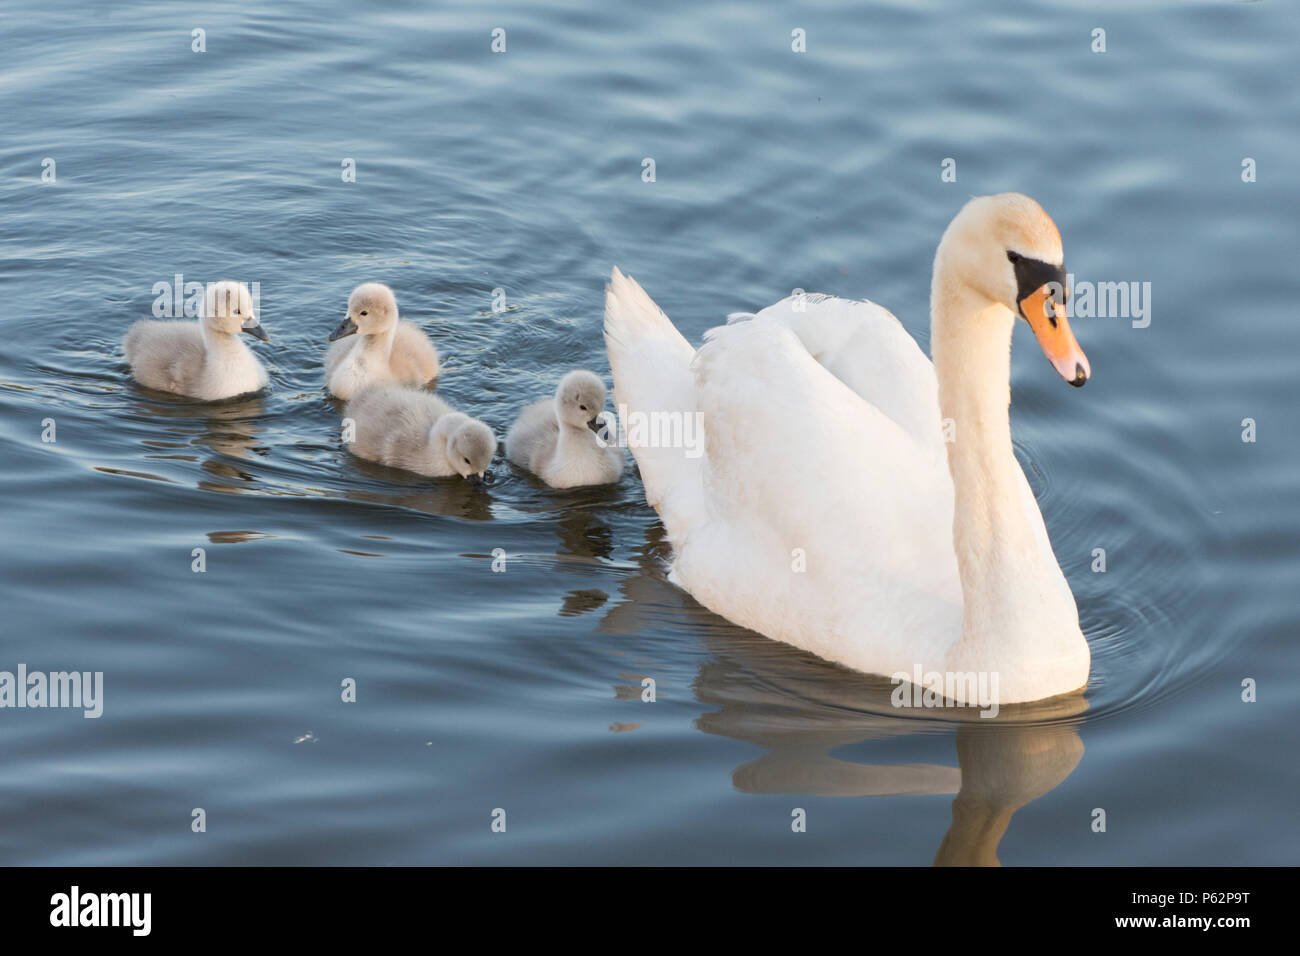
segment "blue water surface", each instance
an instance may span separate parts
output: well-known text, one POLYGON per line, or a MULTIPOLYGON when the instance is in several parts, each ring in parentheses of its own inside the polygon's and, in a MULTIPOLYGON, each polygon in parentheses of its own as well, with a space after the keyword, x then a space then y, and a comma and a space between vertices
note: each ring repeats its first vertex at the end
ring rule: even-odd
POLYGON ((658 2, 103 3, 10 1, 0 11, 0 435, 0 669, 103 671, 105 712, 0 709, 0 862, 8 864, 931 864, 1277 864, 1297 861, 1298 573, 1296 241, 1300 91, 1292 76, 1300 15, 1289 3, 658 2), (1149 326, 1120 317, 1075 319, 1094 377, 1083 391, 1063 386, 1023 328, 1014 341, 1012 422, 1017 445, 1080 610, 1095 662, 1087 695, 984 722, 891 709, 888 682, 851 673, 728 624, 664 580, 667 544, 634 472, 613 488, 552 493, 498 459, 488 488, 424 479, 354 460, 340 445, 338 409, 322 388, 323 349, 354 284, 384 281, 444 354, 438 391, 499 431, 572 366, 608 373, 601 334, 603 283, 615 263, 638 278, 688 336, 802 289, 880 301, 927 345, 930 266, 941 231, 968 196, 1007 190, 1030 193, 1056 218, 1077 280, 1150 283, 1149 326), (257 282, 272 386, 265 395, 213 407, 167 399, 130 381, 119 340, 176 277, 257 282))

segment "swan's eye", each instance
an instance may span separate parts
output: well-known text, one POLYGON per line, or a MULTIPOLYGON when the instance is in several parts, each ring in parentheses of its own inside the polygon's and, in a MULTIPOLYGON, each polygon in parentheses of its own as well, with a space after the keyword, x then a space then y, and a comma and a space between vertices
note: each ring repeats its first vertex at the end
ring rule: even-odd
POLYGON ((364 310, 360 312, 360 315, 364 317, 368 315, 368 311, 364 310))
POLYGON ((470 464, 470 461, 467 457, 463 459, 466 464, 470 464))
POLYGON ((583 405, 580 405, 580 410, 587 411, 587 406, 583 405))
POLYGON ((1012 251, 1008 250, 1007 253, 1007 257, 1010 262, 1014 264, 1022 260, 1022 256, 1012 251))

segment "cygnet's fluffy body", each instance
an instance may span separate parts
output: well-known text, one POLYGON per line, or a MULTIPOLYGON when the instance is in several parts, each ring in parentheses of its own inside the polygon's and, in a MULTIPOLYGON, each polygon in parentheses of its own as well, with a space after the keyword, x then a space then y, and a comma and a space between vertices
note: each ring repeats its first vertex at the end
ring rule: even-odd
POLYGON ((540 400, 524 408, 506 435, 505 450, 508 460, 534 474, 551 487, 564 488, 613 483, 621 477, 625 462, 623 452, 604 428, 601 418, 606 396, 605 386, 598 376, 586 369, 569 372, 561 381, 553 399, 540 400), (603 448, 601 436, 606 436, 603 448))
POLYGON ((207 285, 202 312, 198 321, 173 321, 139 320, 130 327, 123 341, 125 356, 134 377, 139 383, 150 388, 207 401, 214 401, 260 391, 268 384, 268 375, 262 363, 241 339, 240 334, 245 331, 266 342, 267 336, 258 322, 249 288, 243 283, 224 280, 207 285))
POLYGON ((432 477, 459 476, 482 479, 496 450, 496 437, 486 424, 454 409, 446 402, 431 393, 390 385, 380 385, 365 389, 345 406, 344 418, 352 423, 353 435, 348 447, 353 454, 366 459, 432 477))
POLYGON ((440 366, 436 347, 417 325, 399 318, 397 302, 391 289, 380 283, 369 282, 359 286, 350 294, 346 317, 328 338, 332 343, 325 357, 325 379, 329 391, 338 398, 349 400, 369 386, 385 384, 423 386, 438 376, 440 366))

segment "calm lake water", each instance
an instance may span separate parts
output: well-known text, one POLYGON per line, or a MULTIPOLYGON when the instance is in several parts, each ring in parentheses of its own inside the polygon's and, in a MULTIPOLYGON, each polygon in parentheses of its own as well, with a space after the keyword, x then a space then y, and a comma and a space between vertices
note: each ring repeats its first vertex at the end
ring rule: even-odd
POLYGON ((137 10, 17 2, 0 12, 1 344, 0 669, 103 671, 104 713, 0 709, 0 862, 8 864, 929 864, 937 859, 1015 864, 1283 864, 1297 861, 1295 726, 1300 725, 1296 256, 1300 87, 1292 80, 1300 12, 1284 2, 1085 4, 830 3, 405 3, 376 12, 353 4, 150 4, 137 10), (1010 189, 1036 196, 1060 225, 1075 281, 1148 283, 1147 318, 1076 318, 1094 376, 1083 391, 1063 386, 1023 327, 1014 341, 1012 427, 1094 652, 1087 695, 980 721, 894 710, 886 681, 854 674, 728 624, 664 581, 662 530, 633 471, 616 488, 551 493, 498 459, 487 488, 419 478, 352 459, 321 381, 325 342, 356 283, 383 280, 444 353, 440 392, 499 431, 572 366, 608 373, 601 334, 604 280, 615 263, 639 279, 688 336, 802 289, 878 300, 927 344, 930 266, 941 231, 968 196, 1010 189), (213 407, 165 399, 130 382, 119 339, 175 276, 258 282, 272 388, 263 396, 213 407), (807 811, 807 833, 791 833, 792 809, 807 811), (641 701, 642 677, 657 681, 657 702, 641 701), (507 811, 507 833, 490 831, 494 808, 507 811), (343 679, 356 680, 356 703, 340 700, 343 679))

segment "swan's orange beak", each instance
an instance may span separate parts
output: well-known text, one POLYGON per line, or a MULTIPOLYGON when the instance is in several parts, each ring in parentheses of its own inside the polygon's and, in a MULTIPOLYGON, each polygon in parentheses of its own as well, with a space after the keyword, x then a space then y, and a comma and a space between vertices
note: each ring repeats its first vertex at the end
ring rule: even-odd
POLYGON ((1056 283, 1046 283, 1019 302, 1021 313, 1027 320, 1043 351, 1061 376, 1072 386, 1080 387, 1086 383, 1090 373, 1089 363, 1068 325, 1062 291, 1056 283))

